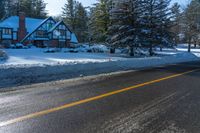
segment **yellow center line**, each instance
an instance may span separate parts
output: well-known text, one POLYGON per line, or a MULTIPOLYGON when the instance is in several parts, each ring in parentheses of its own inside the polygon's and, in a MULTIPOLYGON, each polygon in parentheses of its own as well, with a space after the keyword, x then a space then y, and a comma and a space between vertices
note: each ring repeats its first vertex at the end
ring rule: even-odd
POLYGON ((166 80, 181 76, 187 74, 197 71, 199 71, 200 69, 196 69, 194 70, 193 70, 177 74, 173 75, 158 79, 150 81, 140 84, 132 86, 122 89, 110 92, 100 95, 85 99, 78 101, 77 101, 57 107, 45 110, 38 112, 33 113, 23 116, 9 120, 4 122, 0 122, 0 127, 7 126, 11 124, 17 123, 23 121, 37 117, 49 114, 50 113, 57 112, 57 111, 65 109, 82 104, 101 99, 124 92, 135 89, 141 87, 156 83, 166 80))

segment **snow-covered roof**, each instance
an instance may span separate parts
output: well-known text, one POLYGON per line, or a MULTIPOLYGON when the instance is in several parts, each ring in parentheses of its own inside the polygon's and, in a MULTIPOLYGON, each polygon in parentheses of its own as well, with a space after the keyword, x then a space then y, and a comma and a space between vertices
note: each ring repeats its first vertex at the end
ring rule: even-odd
MULTIPOLYGON (((8 18, 2 22, 0 22, 0 27, 9 28, 13 28, 14 32, 15 30, 16 32, 19 27, 19 17, 17 16, 12 16, 8 18)), ((40 19, 30 18, 26 17, 26 24, 27 32, 29 32, 29 33, 35 30, 35 28, 39 26, 44 20, 45 19, 40 19)))
POLYGON ((48 18, 42 20, 39 24, 34 27, 33 27, 32 31, 29 32, 22 41, 22 42, 28 38, 28 37, 32 35, 34 31, 35 31, 43 24, 50 19, 54 20, 53 19, 52 17, 48 17, 48 18))
MULTIPOLYGON (((22 41, 26 40, 36 29, 37 31, 37 28, 48 20, 54 18, 50 17, 45 19, 38 19, 26 17, 25 19, 26 19, 25 21, 28 34, 26 36, 22 41)), ((0 29, 1 27, 4 28, 11 28, 15 31, 17 31, 19 27, 19 16, 12 16, 8 18, 1 22, 0 23, 0 29)), ((72 34, 71 42, 74 43, 78 43, 78 40, 75 34, 68 28, 69 30, 72 34)), ((57 23, 55 23, 57 24, 53 26, 52 29, 49 30, 49 32, 54 30, 59 24, 63 23, 66 24, 62 21, 61 21, 57 23)))

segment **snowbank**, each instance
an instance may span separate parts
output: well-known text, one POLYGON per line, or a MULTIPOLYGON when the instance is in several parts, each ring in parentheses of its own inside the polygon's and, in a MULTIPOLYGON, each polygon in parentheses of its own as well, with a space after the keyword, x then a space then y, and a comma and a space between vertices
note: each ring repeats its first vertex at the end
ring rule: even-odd
MULTIPOLYGON (((0 84, 0 88, 11 86, 22 85, 26 84, 43 82, 57 80, 66 79, 85 76, 100 74, 126 70, 130 70, 147 67, 151 67, 170 64, 190 61, 194 61, 199 60, 198 56, 192 53, 177 51, 179 52, 173 51, 167 56, 162 55, 157 57, 135 58, 125 58, 121 57, 113 56, 109 54, 76 53, 43 53, 43 51, 38 52, 38 49, 33 49, 27 53, 22 53, 25 51, 19 50, 19 52, 7 50, 10 56, 8 61, 0 65, 0 78, 1 80, 0 84)), ((165 51, 165 53, 170 53, 169 51, 165 51)))

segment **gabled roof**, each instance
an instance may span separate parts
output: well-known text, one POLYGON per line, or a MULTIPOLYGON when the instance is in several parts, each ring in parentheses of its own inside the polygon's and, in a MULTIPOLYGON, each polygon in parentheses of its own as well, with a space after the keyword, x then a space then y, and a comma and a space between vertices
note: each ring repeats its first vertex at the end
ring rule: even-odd
POLYGON ((64 24, 68 30, 72 33, 71 36, 71 42, 74 43, 78 43, 78 40, 76 36, 68 27, 63 21, 58 22, 56 25, 55 25, 48 31, 49 33, 54 31, 60 24, 64 24))
MULTIPOLYGON (((8 18, 7 19, 1 22, 0 23, 0 29, 1 27, 8 28, 13 28, 14 31, 17 31, 19 27, 19 17, 17 16, 13 16, 8 18)), ((26 17, 26 24, 27 32, 34 32, 32 31, 36 28, 34 27, 38 27, 44 20, 45 19, 38 19, 30 18, 26 17)))
MULTIPOLYGON (((56 24, 48 31, 50 32, 57 28, 60 24, 64 24, 72 34, 71 38, 71 42, 76 43, 78 43, 77 37, 76 36, 68 27, 63 21, 61 21, 57 23, 56 22, 52 17, 51 17, 44 19, 38 19, 26 17, 25 19, 27 31, 28 33, 24 39, 23 38, 22 42, 26 40, 29 37, 37 30, 38 30, 39 27, 49 20, 53 20, 56 24)), ((12 16, 8 18, 1 22, 0 23, 0 28, 12 28, 14 32, 15 31, 18 31, 19 25, 19 16, 12 16)))
POLYGON ((53 31, 61 24, 65 25, 68 30, 72 33, 72 32, 68 27, 63 21, 58 21, 60 22, 56 23, 57 24, 53 26, 48 32, 52 32, 53 31))
POLYGON ((27 34, 23 40, 20 42, 23 42, 29 37, 37 30, 39 29, 41 25, 42 25, 49 20, 51 20, 55 22, 56 24, 56 21, 51 17, 47 17, 49 18, 44 19, 40 24, 33 28, 35 29, 33 30, 27 34))

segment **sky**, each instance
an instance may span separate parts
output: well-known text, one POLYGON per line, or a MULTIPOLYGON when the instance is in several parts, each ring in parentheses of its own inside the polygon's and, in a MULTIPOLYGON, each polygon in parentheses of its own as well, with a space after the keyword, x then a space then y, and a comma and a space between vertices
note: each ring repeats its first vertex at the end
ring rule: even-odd
MULTIPOLYGON (((44 0, 45 2, 46 4, 47 2, 47 10, 49 14, 49 15, 54 16, 61 14, 63 5, 66 3, 66 0, 44 0)), ((95 0, 77 0, 79 1, 85 6, 91 6, 94 2, 95 4, 95 0)), ((172 2, 177 2, 184 6, 184 5, 188 3, 189 0, 172 0, 172 2)))

